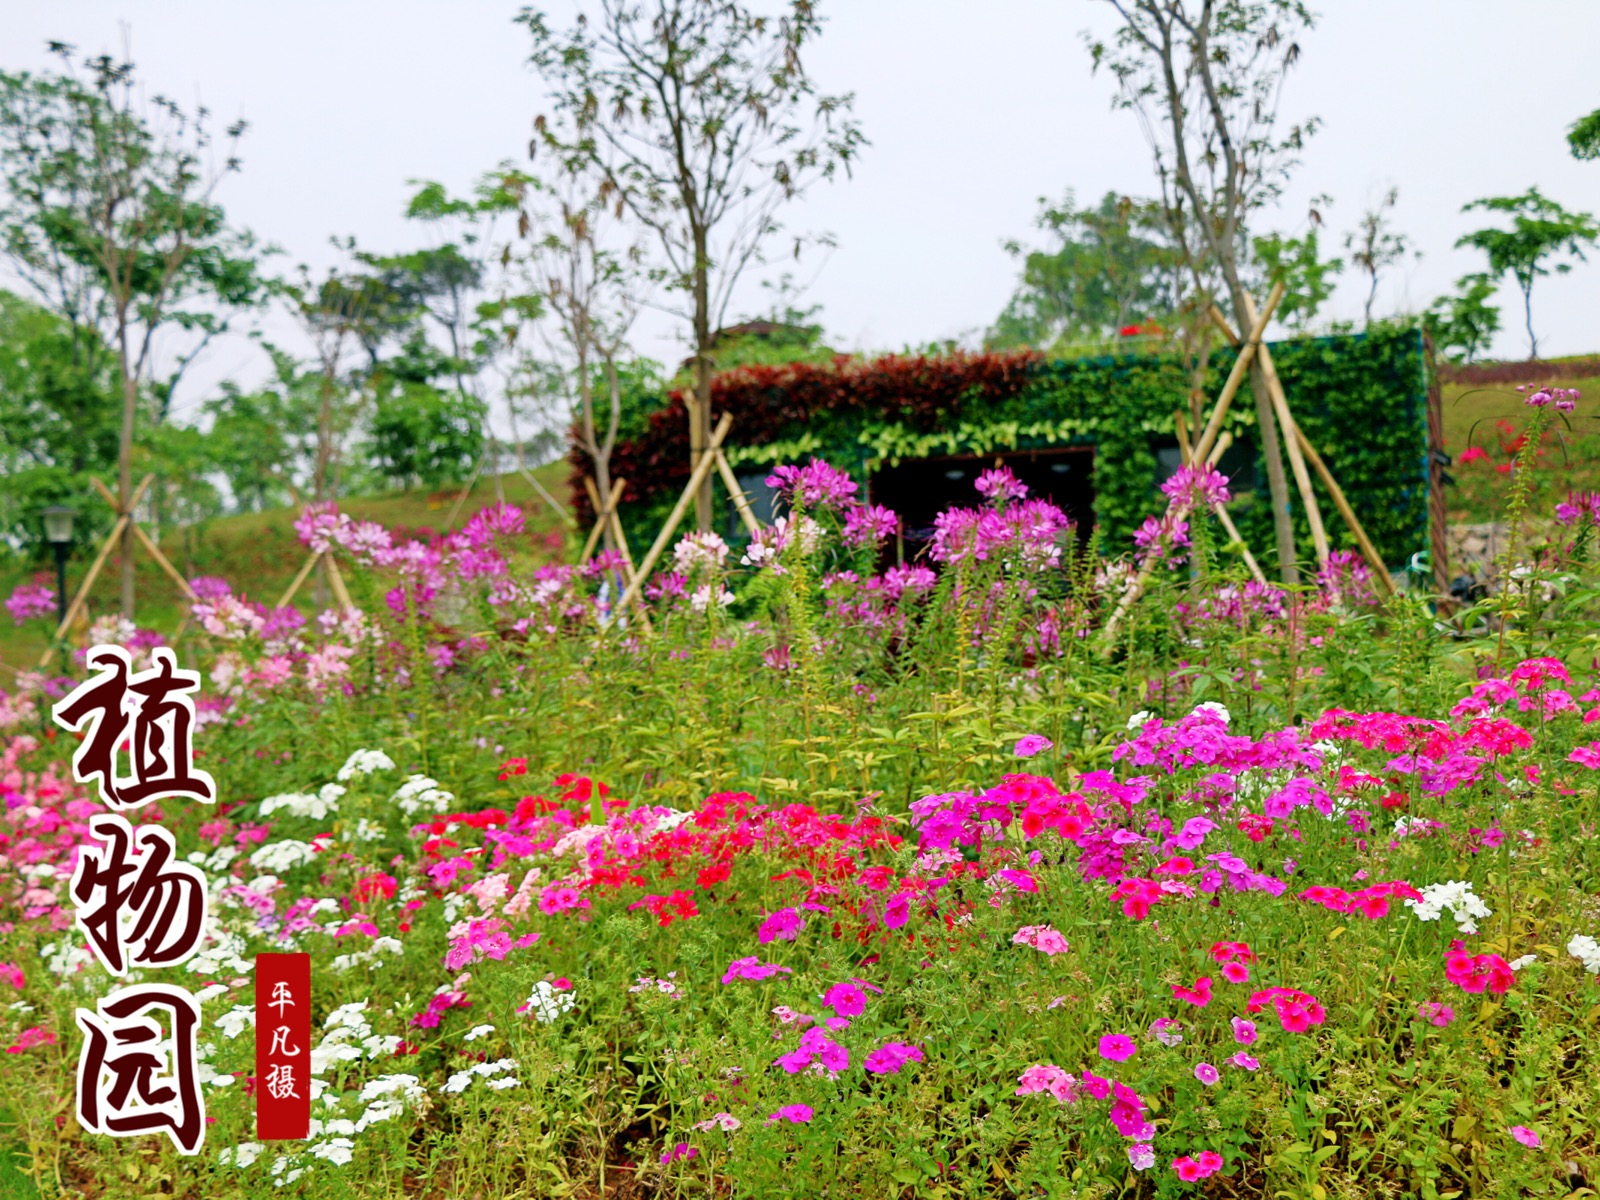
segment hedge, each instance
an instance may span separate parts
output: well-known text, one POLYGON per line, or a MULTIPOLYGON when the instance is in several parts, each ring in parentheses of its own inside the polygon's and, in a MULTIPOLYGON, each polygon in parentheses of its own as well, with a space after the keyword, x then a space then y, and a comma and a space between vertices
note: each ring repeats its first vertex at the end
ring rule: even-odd
MULTIPOLYGON (((1188 374, 1176 356, 1108 356, 1058 362, 1025 351, 924 357, 890 355, 869 361, 839 357, 831 365, 799 364, 740 368, 713 377, 712 411, 734 415, 727 451, 731 462, 747 469, 820 456, 863 480, 876 465, 935 454, 974 454, 1080 445, 1094 446, 1095 515, 1110 552, 1125 547, 1135 527, 1160 508, 1158 450, 1176 444, 1174 413, 1187 408, 1188 374)), ((1427 546, 1427 376, 1421 331, 1414 327, 1376 326, 1364 334, 1272 342, 1272 354, 1298 422, 1323 456, 1382 555, 1394 565, 1427 546)), ((641 555, 688 479, 688 434, 683 392, 627 396, 611 474, 629 481, 623 516, 636 555, 641 555)), ((1254 405, 1247 386, 1233 406, 1226 425, 1256 465, 1256 488, 1236 491, 1233 512, 1244 536, 1263 559, 1271 559, 1271 518, 1255 429, 1254 405)), ((1355 543, 1318 481, 1319 500, 1334 547, 1354 549, 1355 543)), ((573 449, 574 505, 585 518, 593 519, 581 478, 590 468, 581 450, 573 449)), ((1233 349, 1212 354, 1206 391, 1214 398, 1235 358, 1233 349)), ((1310 554, 1309 530, 1290 481, 1298 543, 1310 554)))

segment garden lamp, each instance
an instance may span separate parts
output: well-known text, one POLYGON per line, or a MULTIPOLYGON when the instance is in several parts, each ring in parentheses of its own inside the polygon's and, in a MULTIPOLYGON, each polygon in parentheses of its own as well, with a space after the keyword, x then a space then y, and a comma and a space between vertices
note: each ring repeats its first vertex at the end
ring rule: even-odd
POLYGON ((72 508, 58 505, 44 508, 42 512, 46 539, 51 545, 55 558, 57 578, 58 629, 66 620, 66 562, 71 543, 75 513, 72 508))

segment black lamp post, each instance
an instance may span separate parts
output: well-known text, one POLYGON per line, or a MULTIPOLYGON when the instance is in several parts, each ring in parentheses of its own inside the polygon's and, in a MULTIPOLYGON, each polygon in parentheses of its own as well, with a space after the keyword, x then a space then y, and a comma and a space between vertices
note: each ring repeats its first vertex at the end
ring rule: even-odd
POLYGON ((51 544, 57 568, 57 585, 58 630, 65 621, 67 609, 66 588, 66 563, 71 543, 75 510, 64 506, 50 506, 42 510, 46 540, 51 544))

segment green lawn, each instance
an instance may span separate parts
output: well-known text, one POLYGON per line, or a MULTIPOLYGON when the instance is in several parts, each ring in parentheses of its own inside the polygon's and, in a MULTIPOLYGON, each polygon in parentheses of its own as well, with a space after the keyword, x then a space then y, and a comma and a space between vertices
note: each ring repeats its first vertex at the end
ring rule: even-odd
MULTIPOLYGON (((1448 470, 1457 483, 1446 492, 1451 523, 1501 520, 1510 477, 1495 469, 1509 460, 1507 448, 1526 423, 1529 410, 1513 386, 1446 384, 1442 393, 1446 448, 1456 461, 1448 470), (1490 456, 1463 463, 1462 456, 1471 446, 1483 450, 1490 456)), ((1568 491, 1600 489, 1600 424, 1595 415, 1600 409, 1600 377, 1561 380, 1560 386, 1579 389, 1582 395, 1577 412, 1556 423, 1546 438, 1537 467, 1538 488, 1531 516, 1546 516, 1568 491)))

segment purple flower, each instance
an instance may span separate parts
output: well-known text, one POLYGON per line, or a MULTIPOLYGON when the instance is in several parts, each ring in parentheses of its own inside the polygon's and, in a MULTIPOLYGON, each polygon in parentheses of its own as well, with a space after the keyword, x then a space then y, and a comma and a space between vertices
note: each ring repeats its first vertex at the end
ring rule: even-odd
POLYGON ((833 986, 822 996, 822 1003, 826 1006, 833 1008, 839 1017, 853 1017, 861 1015, 865 1009, 866 994, 859 988, 850 983, 841 983, 833 986))
POLYGON ((814 1112, 812 1108, 803 1104, 794 1104, 781 1107, 767 1117, 767 1124, 774 1124, 784 1121, 799 1124, 807 1123, 813 1118, 814 1112))
POLYGON ((1137 1046, 1130 1037, 1119 1035, 1104 1035, 1099 1039, 1098 1050, 1100 1057, 1109 1061, 1122 1062, 1132 1057, 1137 1051, 1137 1046))
POLYGON ((766 918, 758 930, 758 941, 763 945, 775 940, 794 940, 805 927, 805 920, 795 908, 784 908, 773 913, 766 918))
POLYGON ((1220 1080, 1220 1074, 1214 1066, 1208 1063, 1202 1062, 1195 1067, 1193 1073, 1196 1079, 1206 1086, 1212 1086, 1220 1080))
POLYGON ((897 1074, 907 1062, 924 1062, 924 1055, 921 1049, 915 1045, 890 1041, 869 1053, 863 1063, 864 1069, 871 1073, 880 1074, 897 1074))
POLYGON ((1259 1068, 1259 1061, 1253 1056, 1244 1051, 1239 1051, 1231 1057, 1228 1061, 1237 1067, 1253 1072, 1259 1068))
POLYGON ((1017 740, 1014 748, 1015 757, 1028 758, 1053 748, 1053 742, 1043 736, 1035 734, 1028 734, 1017 740))
POLYGON ((813 457, 804 468, 791 465, 778 466, 766 480, 767 486, 785 493, 793 503, 796 498, 807 508, 841 508, 852 502, 858 487, 847 472, 834 467, 822 460, 813 457))
POLYGON ((895 533, 900 524, 900 518, 894 511, 884 506, 872 505, 857 505, 847 512, 841 536, 846 545, 854 546, 871 545, 876 546, 895 533))
POLYGON ((33 583, 23 583, 16 588, 6 603, 15 623, 20 625, 28 620, 51 615, 56 611, 56 596, 53 590, 41 584, 33 583))
POLYGON ((982 496, 1003 506, 1009 500, 1020 500, 1026 496, 1029 490, 1027 486, 1019 481, 1010 470, 1004 467, 998 467, 981 472, 975 483, 975 488, 982 496))
POLYGON ((757 956, 748 956, 733 961, 722 979, 723 984, 731 984, 735 979, 762 980, 778 973, 792 973, 792 968, 770 963, 761 963, 757 956))
POLYGON ((1517 1125, 1509 1127, 1509 1132, 1519 1143, 1531 1148, 1538 1149, 1542 1147, 1542 1141, 1534 1131, 1524 1126, 1517 1125))
POLYGON ((1257 1038, 1257 1028, 1254 1022, 1237 1017, 1232 1017, 1231 1022, 1235 1039, 1238 1044, 1245 1045, 1252 1044, 1257 1038))
POLYGON ((668 1164, 679 1159, 686 1160, 697 1156, 697 1150, 686 1143, 680 1141, 670 1150, 660 1155, 660 1163, 668 1164))

